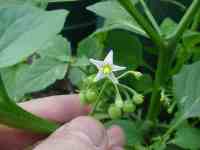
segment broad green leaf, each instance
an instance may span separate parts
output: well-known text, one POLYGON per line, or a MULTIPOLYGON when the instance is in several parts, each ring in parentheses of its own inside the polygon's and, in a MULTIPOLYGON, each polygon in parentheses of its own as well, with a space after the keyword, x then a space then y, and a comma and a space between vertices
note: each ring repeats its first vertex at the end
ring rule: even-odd
POLYGON ((137 37, 133 35, 129 32, 120 30, 113 30, 108 33, 106 42, 106 47, 109 48, 113 49, 114 53, 114 62, 119 65, 125 66, 129 69, 135 69, 140 65, 142 64, 143 60, 143 56, 142 45, 137 37))
POLYGON ((177 101, 178 109, 179 112, 174 121, 171 127, 173 129, 177 128, 183 121, 189 118, 198 117, 200 117, 200 78, 199 74, 200 68, 200 62, 197 62, 190 65, 185 65, 181 71, 176 75, 175 75, 173 79, 173 83, 174 93, 177 101))
POLYGON ((140 125, 130 121, 126 120, 114 120, 112 121, 111 121, 107 123, 106 122, 106 127, 109 127, 113 125, 117 125, 121 127, 124 131, 126 137, 127 143, 125 144, 132 146, 130 145, 134 145, 137 144, 142 143, 143 140, 142 137, 143 134, 141 128, 140 129, 141 125, 140 127, 141 123, 140 125))
POLYGON ((91 36, 93 37, 89 37, 80 42, 78 46, 77 56, 80 57, 84 56, 88 58, 100 58, 102 55, 104 46, 100 39, 99 40, 97 36, 91 36))
POLYGON ((161 24, 160 28, 163 35, 167 37, 168 37, 176 30, 177 24, 177 23, 170 18, 168 18, 164 19, 164 20, 161 24))
POLYGON ((0 7, 6 7, 14 5, 21 5, 25 4, 34 6, 44 9, 47 7, 48 3, 48 1, 46 0, 0 0, 0 7))
POLYGON ((64 38, 61 36, 58 35, 52 38, 47 42, 46 43, 46 44, 39 49, 37 53, 43 58, 46 57, 60 60, 61 61, 67 62, 70 61, 71 53, 70 43, 64 38))
POLYGON ((85 67, 90 65, 90 63, 87 57, 83 56, 82 57, 78 57, 76 58, 74 63, 72 64, 71 65, 71 66, 76 67, 85 67))
MULTIPOLYGON (((135 33, 148 37, 144 30, 139 26, 136 22, 122 6, 116 0, 112 0, 110 1, 106 1, 100 2, 88 7, 87 9, 94 12, 98 15, 106 19, 105 22, 104 27, 98 31, 97 29, 97 32, 108 31, 114 29, 121 29, 128 30, 135 33)), ((135 5, 137 2, 137 0, 132 0, 132 1, 135 5)))
POLYGON ((40 118, 28 112, 27 112, 20 107, 8 98, 8 97, 3 86, 2 81, 0 84, 0 124, 4 124, 10 127, 23 129, 29 131, 39 133, 47 134, 51 133, 56 130, 59 126, 59 125, 49 121, 45 119, 40 118))
POLYGON ((174 93, 178 102, 178 105, 180 105, 183 98, 187 98, 191 103, 198 99, 200 96, 200 75, 199 77, 200 71, 200 62, 197 62, 190 65, 185 65, 180 72, 176 75, 175 75, 173 79, 174 83, 174 93))
POLYGON ((175 135, 175 137, 171 142, 176 145, 177 145, 182 148, 190 150, 199 149, 200 149, 200 141, 199 143, 200 135, 200 130, 196 128, 189 127, 187 128, 182 128, 178 129, 175 135))
POLYGON ((19 67, 15 66, 7 68, 1 70, 1 74, 4 84, 9 95, 12 99, 17 100, 23 96, 25 94, 38 91, 43 89, 55 82, 58 79, 63 79, 67 70, 68 64, 65 63, 57 60, 56 59, 44 58, 45 59, 41 59, 37 60, 30 65, 20 65, 19 67))
POLYGON ((73 85, 80 87, 78 86, 80 86, 82 81, 86 78, 86 74, 78 68, 71 68, 69 72, 69 75, 68 76, 73 85))
POLYGON ((67 13, 65 10, 48 11, 44 11, 40 9, 26 5, 21 5, 17 6, 15 5, 13 6, 0 8, 0 25, 1 23, 0 30, 0 68, 10 66, 15 64, 21 61, 29 56, 35 52, 43 46, 50 39, 60 32, 64 24, 67 13))

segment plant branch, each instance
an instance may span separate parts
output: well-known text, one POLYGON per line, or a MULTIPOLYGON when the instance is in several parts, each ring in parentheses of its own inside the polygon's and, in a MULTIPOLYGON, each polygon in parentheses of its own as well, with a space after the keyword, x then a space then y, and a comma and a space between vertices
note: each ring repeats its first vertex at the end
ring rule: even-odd
POLYGON ((159 55, 158 65, 157 69, 155 79, 153 91, 150 102, 150 105, 147 116, 147 120, 153 121, 154 122, 159 113, 160 109, 160 88, 165 86, 166 83, 169 78, 169 73, 173 58, 174 58, 174 50, 176 47, 179 40, 186 29, 191 22, 192 21, 192 17, 198 10, 200 4, 200 0, 194 0, 190 7, 182 19, 177 28, 177 29, 174 34, 167 42, 161 50, 160 48, 159 55))
POLYGON ((150 24, 142 14, 141 16, 141 14, 138 10, 130 0, 118 0, 119 2, 127 11, 137 22, 146 32, 152 40, 156 45, 156 46, 161 48, 162 47, 164 46, 164 42, 163 42, 164 40, 163 39, 156 30, 152 27, 151 22, 150 24))
POLYGON ((154 28, 158 33, 160 36, 161 34, 160 27, 159 26, 155 19, 150 11, 148 7, 144 1, 145 0, 139 0, 144 9, 145 12, 149 20, 154 28))
POLYGON ((192 21, 195 15, 200 7, 200 0, 193 0, 193 1, 191 5, 188 9, 187 11, 181 20, 175 32, 174 33, 170 38, 171 40, 170 39, 170 44, 173 44, 178 42, 185 31, 188 27, 192 21))
POLYGON ((198 28, 200 24, 200 7, 198 11, 198 12, 195 17, 193 23, 191 27, 191 30, 196 31, 198 28))

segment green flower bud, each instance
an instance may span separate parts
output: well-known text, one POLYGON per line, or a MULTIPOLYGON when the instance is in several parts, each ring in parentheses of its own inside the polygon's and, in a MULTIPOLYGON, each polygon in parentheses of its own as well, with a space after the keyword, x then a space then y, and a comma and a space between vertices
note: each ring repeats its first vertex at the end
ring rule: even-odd
POLYGON ((133 73, 136 79, 138 80, 144 75, 142 73, 138 71, 134 71, 133 73))
POLYGON ((88 76, 85 81, 85 83, 90 84, 92 84, 95 80, 96 74, 95 74, 88 76))
POLYGON ((87 104, 86 92, 84 91, 80 91, 79 95, 80 101, 80 102, 82 105, 87 104))
POLYGON ((98 96, 95 90, 91 89, 90 89, 86 91, 86 98, 88 102, 88 103, 92 103, 96 101, 98 97, 98 96))
POLYGON ((110 117, 112 118, 110 119, 118 119, 122 116, 122 112, 120 108, 114 105, 111 105, 109 108, 108 112, 110 117))
POLYGON ((123 99, 116 99, 115 101, 115 105, 120 108, 122 108, 124 104, 125 103, 121 100, 123 99))
POLYGON ((126 113, 132 113, 136 110, 136 106, 131 102, 133 101, 128 100, 126 101, 125 102, 123 106, 123 111, 126 113))
POLYGON ((138 105, 143 103, 144 101, 144 96, 140 94, 136 93, 135 93, 133 97, 133 102, 138 105))

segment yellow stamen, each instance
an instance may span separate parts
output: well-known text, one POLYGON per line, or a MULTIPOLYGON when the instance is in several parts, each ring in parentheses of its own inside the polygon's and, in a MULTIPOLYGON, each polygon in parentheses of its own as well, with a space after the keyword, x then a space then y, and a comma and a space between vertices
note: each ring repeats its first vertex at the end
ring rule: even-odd
POLYGON ((106 74, 110 74, 112 71, 112 67, 108 64, 107 64, 103 66, 102 69, 103 73, 106 74))

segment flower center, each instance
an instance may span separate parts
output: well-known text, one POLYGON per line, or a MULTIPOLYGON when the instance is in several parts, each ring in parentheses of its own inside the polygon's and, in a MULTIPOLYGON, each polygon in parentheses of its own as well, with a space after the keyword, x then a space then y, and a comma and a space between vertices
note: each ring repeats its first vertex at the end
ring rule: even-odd
POLYGON ((112 71, 112 67, 108 64, 107 64, 103 66, 102 69, 103 73, 106 74, 110 74, 112 71))

